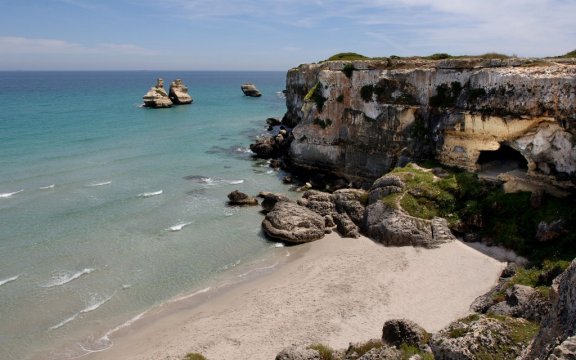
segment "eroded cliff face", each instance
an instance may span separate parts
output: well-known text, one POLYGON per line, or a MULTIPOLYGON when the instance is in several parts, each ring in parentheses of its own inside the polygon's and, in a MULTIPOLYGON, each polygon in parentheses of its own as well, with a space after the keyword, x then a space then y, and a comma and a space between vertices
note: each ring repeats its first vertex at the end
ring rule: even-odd
POLYGON ((502 60, 470 59, 437 61, 416 59, 385 59, 353 62, 333 61, 299 66, 289 71, 287 77, 287 112, 283 122, 294 127, 290 155, 294 165, 324 170, 352 179, 357 178, 374 179, 398 165, 424 158, 435 158, 445 164, 475 171, 484 169, 497 172, 510 166, 517 168, 534 178, 573 181, 576 177, 576 63, 568 61, 509 59, 502 60))

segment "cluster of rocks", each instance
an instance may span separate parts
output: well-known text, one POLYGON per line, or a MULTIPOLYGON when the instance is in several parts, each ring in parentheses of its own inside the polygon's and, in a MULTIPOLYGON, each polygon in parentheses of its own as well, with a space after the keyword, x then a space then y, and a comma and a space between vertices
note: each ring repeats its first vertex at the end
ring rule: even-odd
POLYGON ((167 108, 173 106, 174 104, 178 105, 189 104, 194 101, 188 92, 188 88, 184 84, 181 79, 177 79, 172 82, 168 94, 164 88, 164 80, 158 77, 156 85, 151 88, 143 97, 144 107, 155 108, 167 108))
MULTIPOLYGON (((568 268, 555 279, 551 289, 551 304, 543 314, 539 323, 512 314, 512 316, 492 313, 484 314, 473 314, 450 324, 435 334, 430 334, 414 322, 406 319, 394 319, 384 322, 381 339, 371 340, 363 344, 350 344, 349 349, 332 351, 330 358, 337 360, 375 360, 426 359, 449 360, 504 359, 537 360, 576 360, 576 264, 575 259, 568 268)), ((283 350, 276 356, 276 360, 319 360, 327 358, 321 356, 318 346, 298 346, 294 345, 283 350)), ((531 296, 524 290, 515 289, 518 304, 524 302, 531 296)), ((506 278, 512 269, 507 268, 502 277, 506 278)))

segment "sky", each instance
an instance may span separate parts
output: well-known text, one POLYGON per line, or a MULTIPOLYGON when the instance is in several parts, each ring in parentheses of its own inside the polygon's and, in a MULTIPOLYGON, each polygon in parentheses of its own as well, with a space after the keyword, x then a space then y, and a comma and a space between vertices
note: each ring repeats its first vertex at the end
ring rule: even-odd
POLYGON ((495 52, 526 57, 557 56, 576 49, 576 0, 0 0, 0 70, 285 70, 303 63, 318 62, 336 53, 353 51, 367 56, 410 56, 442 53, 474 55, 495 52))

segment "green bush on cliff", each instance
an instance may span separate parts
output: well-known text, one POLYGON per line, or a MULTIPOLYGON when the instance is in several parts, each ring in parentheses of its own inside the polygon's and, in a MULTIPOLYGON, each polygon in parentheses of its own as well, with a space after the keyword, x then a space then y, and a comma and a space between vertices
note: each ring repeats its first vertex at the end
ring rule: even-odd
POLYGON ((323 109, 324 104, 327 99, 322 95, 322 87, 323 87, 322 83, 318 82, 308 91, 308 92, 304 98, 304 101, 314 101, 319 112, 321 113, 323 109))
POLYGON ((347 78, 351 78, 352 77, 352 73, 356 70, 353 64, 349 63, 344 65, 341 71, 344 73, 347 78))
POLYGON ((576 58, 576 50, 572 50, 574 51, 569 52, 562 56, 562 57, 571 58, 576 58))
POLYGON ((351 52, 342 52, 344 53, 340 53, 333 55, 326 60, 329 61, 345 61, 362 60, 366 60, 370 58, 357 53, 351 52))

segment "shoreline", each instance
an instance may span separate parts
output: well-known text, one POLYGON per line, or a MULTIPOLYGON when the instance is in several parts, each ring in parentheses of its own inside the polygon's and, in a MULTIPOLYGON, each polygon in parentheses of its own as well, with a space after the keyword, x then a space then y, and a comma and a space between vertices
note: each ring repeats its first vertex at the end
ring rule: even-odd
POLYGON ((428 332, 434 332, 469 313, 469 306, 476 297, 485 293, 496 283, 505 264, 487 256, 458 241, 445 244, 435 250, 407 247, 385 247, 365 237, 357 239, 342 238, 333 233, 318 241, 290 248, 290 257, 272 269, 227 287, 184 295, 147 311, 142 317, 111 335, 113 346, 104 351, 83 355, 82 359, 182 359, 187 352, 200 352, 210 360, 235 358, 272 359, 282 348, 295 344, 324 343, 334 348, 346 348, 349 342, 358 342, 380 337, 384 321, 395 318, 407 318, 421 324, 428 332))

